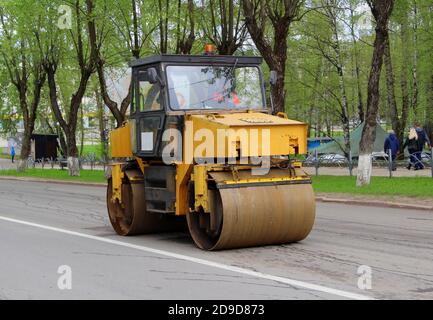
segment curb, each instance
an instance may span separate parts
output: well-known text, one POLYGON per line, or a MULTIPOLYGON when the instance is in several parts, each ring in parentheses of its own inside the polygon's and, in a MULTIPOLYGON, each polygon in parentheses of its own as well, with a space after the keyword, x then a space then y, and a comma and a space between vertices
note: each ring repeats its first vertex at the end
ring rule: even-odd
POLYGON ((82 186, 101 187, 105 187, 108 185, 105 183, 83 182, 77 181, 58 180, 52 179, 48 179, 30 178, 24 177, 4 176, 0 176, 0 180, 3 180, 29 182, 51 183, 55 184, 72 185, 82 186))
POLYGON ((428 211, 433 211, 433 206, 429 206, 410 204, 391 202, 368 201, 352 199, 338 199, 334 198, 322 197, 318 196, 315 201, 326 203, 334 203, 350 205, 356 205, 374 207, 390 208, 405 209, 419 210, 428 211))
MULTIPOLYGON (((316 196, 316 201, 324 203, 333 203, 349 205, 354 205, 374 207, 406 209, 429 211, 433 211, 433 206, 429 206, 409 204, 390 202, 369 201, 352 199, 344 199, 332 198, 320 196, 316 196)), ((28 182, 35 182, 48 183, 68 185, 87 186, 96 187, 105 187, 108 185, 105 183, 98 183, 71 181, 48 179, 29 178, 8 176, 0 176, 0 180, 8 180, 28 182)))

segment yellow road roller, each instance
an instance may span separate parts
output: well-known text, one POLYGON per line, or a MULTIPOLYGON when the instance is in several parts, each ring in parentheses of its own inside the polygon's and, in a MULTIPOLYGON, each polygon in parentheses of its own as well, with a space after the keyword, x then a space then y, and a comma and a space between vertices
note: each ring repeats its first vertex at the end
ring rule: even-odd
POLYGON ((289 119, 285 113, 272 114, 272 106, 265 98, 265 82, 261 67, 262 57, 224 56, 206 54, 202 55, 160 55, 132 61, 132 98, 128 121, 110 133, 112 162, 107 191, 107 204, 110 221, 117 235, 131 235, 188 230, 195 244, 203 250, 215 250, 296 242, 305 239, 313 227, 315 216, 315 199, 310 178, 303 171, 295 155, 307 153, 307 124, 289 119))

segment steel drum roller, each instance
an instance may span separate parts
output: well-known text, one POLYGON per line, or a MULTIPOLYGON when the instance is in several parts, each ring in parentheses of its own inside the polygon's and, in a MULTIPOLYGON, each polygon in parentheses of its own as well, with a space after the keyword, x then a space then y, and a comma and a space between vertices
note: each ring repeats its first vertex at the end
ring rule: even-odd
MULTIPOLYGON (((210 190, 209 195, 211 204, 211 213, 188 213, 187 219, 190 232, 197 246, 203 249, 214 250, 254 246, 289 243, 302 240, 307 237, 313 226, 315 218, 315 198, 311 184, 285 184, 281 185, 268 185, 210 190), (213 219, 214 226, 210 225, 213 219)), ((223 175, 226 173, 219 173, 214 175, 223 175)))

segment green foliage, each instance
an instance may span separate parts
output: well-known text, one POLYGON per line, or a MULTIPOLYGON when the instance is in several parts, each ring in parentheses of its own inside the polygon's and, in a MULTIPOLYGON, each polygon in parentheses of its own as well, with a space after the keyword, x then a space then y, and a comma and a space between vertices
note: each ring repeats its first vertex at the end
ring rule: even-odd
POLYGON ((343 193, 348 194, 371 195, 403 196, 418 197, 433 197, 433 179, 426 177, 395 177, 391 179, 386 177, 372 177, 372 183, 369 185, 362 188, 356 187, 356 177, 340 176, 312 176, 313 183, 313 187, 316 192, 329 193, 343 193))
MULTIPOLYGON (((57 94, 63 117, 68 119, 70 100, 77 88, 80 77, 80 64, 77 60, 77 38, 79 31, 83 39, 85 59, 89 59, 90 49, 87 22, 93 19, 96 25, 98 49, 104 62, 105 71, 126 72, 128 62, 134 58, 134 3, 137 15, 138 57, 164 52, 177 53, 180 41, 194 35, 191 53, 198 54, 202 52, 203 45, 211 40, 221 42, 225 36, 230 40, 228 27, 242 32, 245 21, 239 0, 216 1, 212 0, 195 1, 187 0, 94 0, 93 16, 87 16, 86 0, 78 1, 82 15, 81 27, 77 28, 77 18, 74 8, 76 1, 68 0, 0 0, 1 13, 5 18, 0 26, 0 132, 4 135, 15 133, 22 114, 18 107, 19 97, 10 80, 5 60, 24 54, 29 65, 53 55, 59 59, 59 65, 56 75, 58 89, 57 94), (61 14, 58 10, 61 5, 68 5, 72 10, 71 29, 59 29, 58 24, 61 14), (4 28, 10 31, 10 37, 6 37, 4 28), (233 24, 227 19, 234 17, 233 24)), ((374 26, 371 22, 370 12, 365 0, 312 0, 303 2, 301 13, 302 19, 292 23, 287 41, 289 50, 286 65, 286 109, 290 117, 310 123, 311 135, 332 135, 341 129, 341 104, 340 79, 337 68, 326 57, 335 58, 335 44, 338 37, 344 81, 348 103, 348 115, 352 127, 359 123, 358 106, 361 100, 365 112, 368 76, 370 69, 374 26), (335 24, 325 15, 330 7, 336 15, 335 24), (356 72, 358 65, 359 77, 356 72)), ((406 78, 411 103, 408 124, 416 119, 424 123, 433 123, 433 61, 430 56, 433 51, 433 10, 431 0, 397 0, 390 24, 390 36, 391 52, 395 77, 395 90, 399 114, 402 107, 402 94, 401 79, 406 78), (406 37, 402 37, 402 27, 407 29, 406 37)), ((35 130, 49 132, 58 130, 58 124, 52 113, 46 84, 43 89, 35 130)), ((390 115, 387 99, 385 78, 383 74, 381 83, 380 120, 390 123, 390 115)), ((248 35, 234 54, 258 55, 257 49, 248 35)), ((92 101, 86 105, 92 105, 99 85, 94 74, 87 85, 85 97, 92 101)), ((264 15, 260 26, 263 30, 266 41, 273 45, 273 40, 271 20, 264 15)), ((270 2, 277 13, 282 13, 284 1, 275 0, 270 2)), ((95 112, 94 108, 85 106, 84 113, 95 112)), ((264 64, 265 77, 268 78, 269 68, 264 64)), ((273 13, 265 10, 265 14, 273 13)))
POLYGON ((14 169, 10 169, 8 170, 0 170, 0 176, 26 177, 31 178, 49 179, 58 180, 70 181, 83 182, 100 183, 104 183, 106 180, 103 170, 80 170, 80 177, 75 177, 69 176, 68 170, 52 169, 29 169, 24 172, 18 172, 14 169))

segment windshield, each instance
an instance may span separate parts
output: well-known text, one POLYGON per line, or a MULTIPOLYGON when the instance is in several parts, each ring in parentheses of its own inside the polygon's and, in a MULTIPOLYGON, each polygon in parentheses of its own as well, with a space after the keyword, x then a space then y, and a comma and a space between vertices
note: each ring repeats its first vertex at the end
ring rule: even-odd
POLYGON ((265 109, 263 98, 260 74, 258 67, 236 67, 236 64, 232 66, 167 66, 168 89, 171 109, 179 110, 192 109, 265 109))

